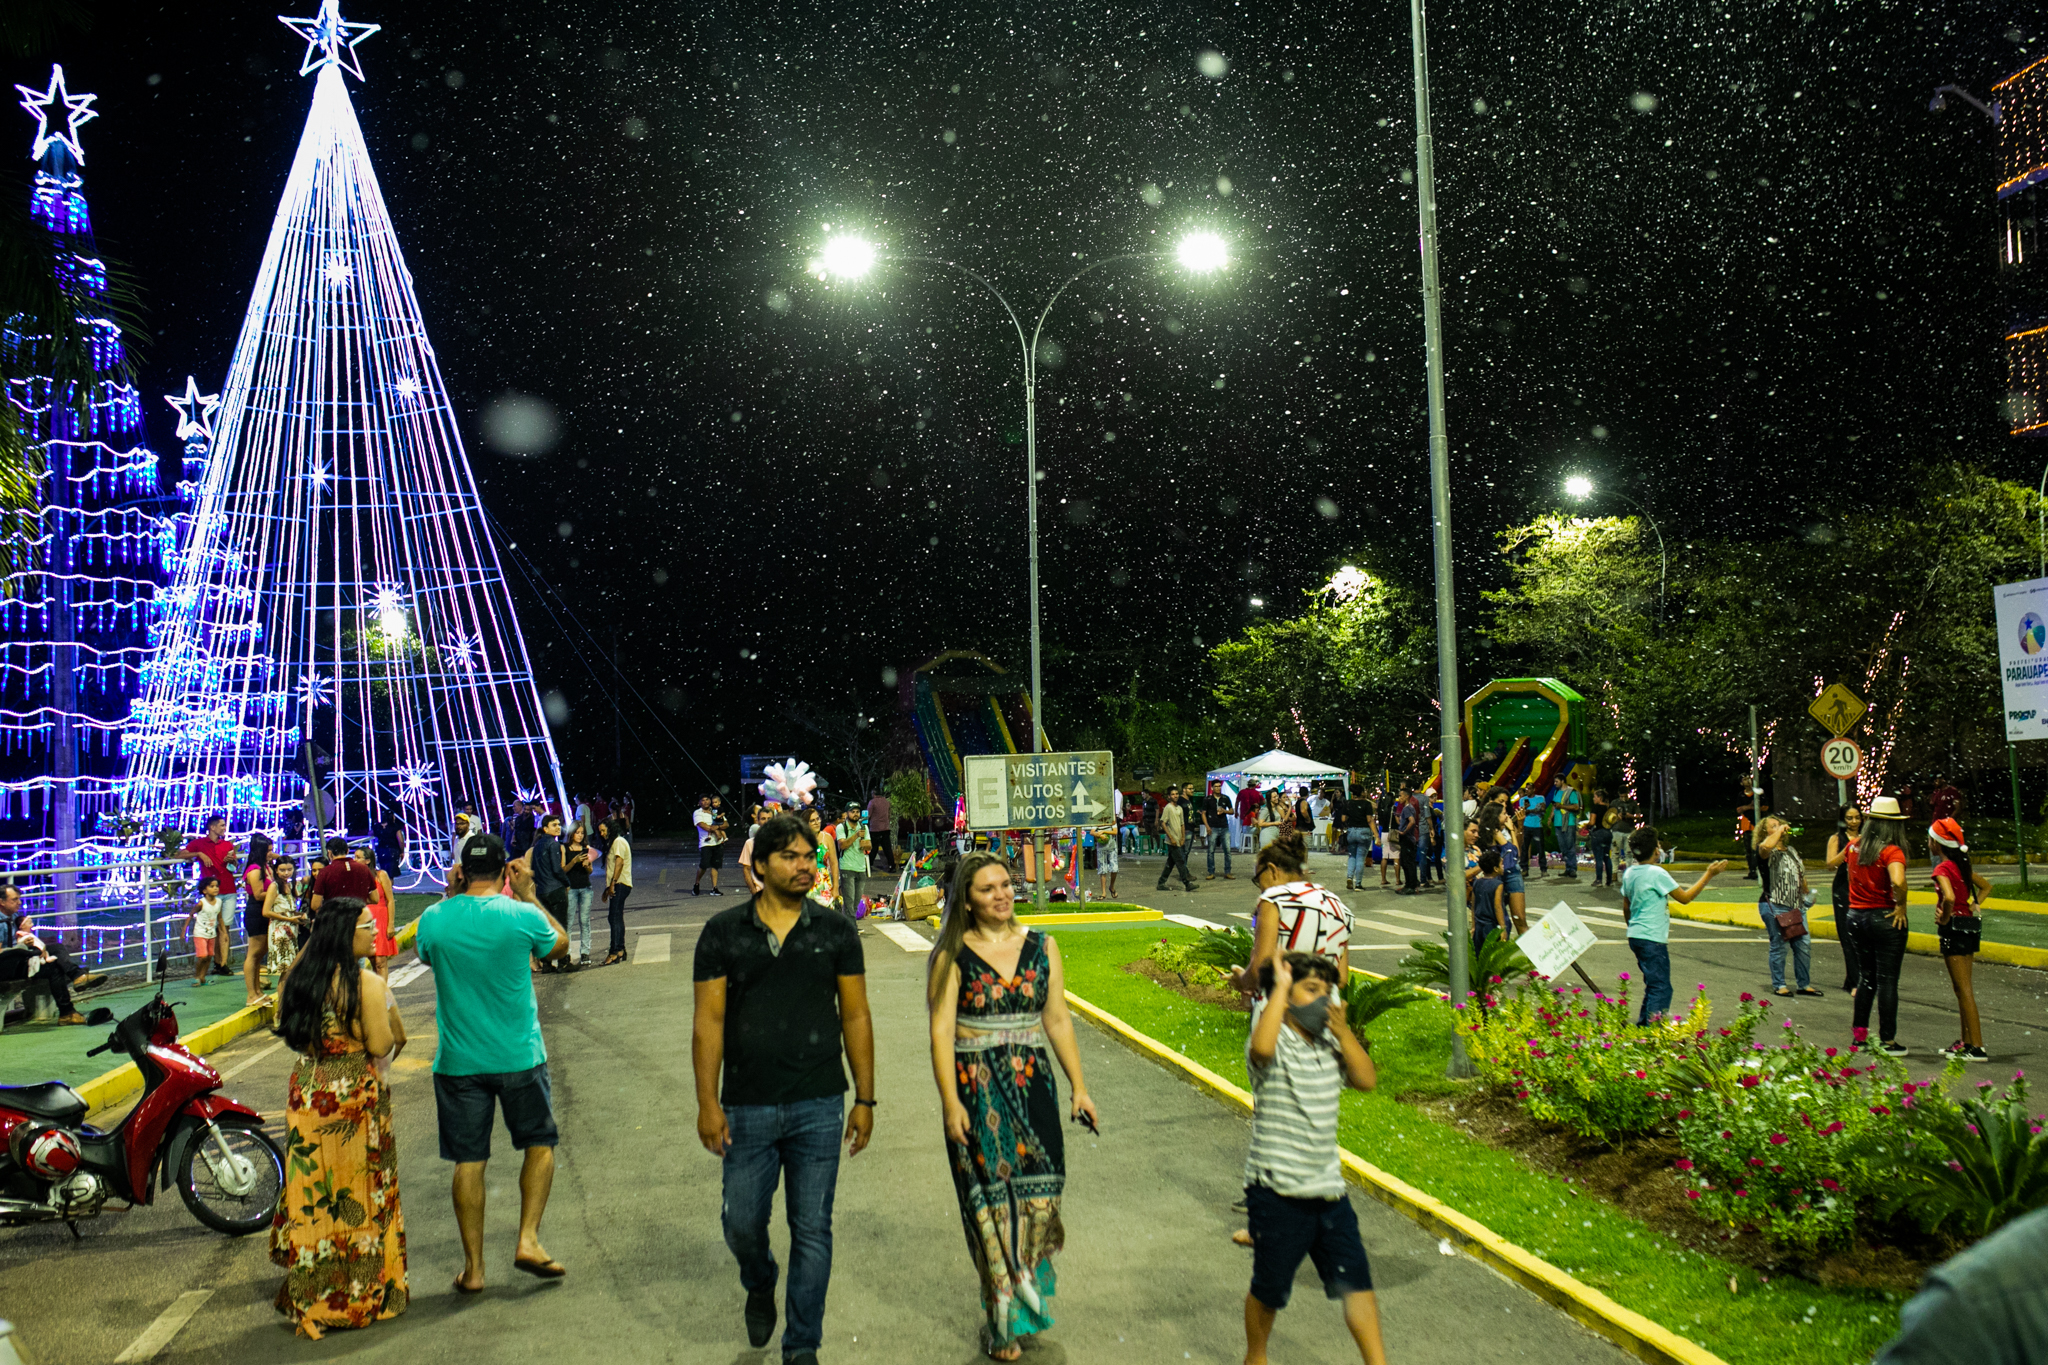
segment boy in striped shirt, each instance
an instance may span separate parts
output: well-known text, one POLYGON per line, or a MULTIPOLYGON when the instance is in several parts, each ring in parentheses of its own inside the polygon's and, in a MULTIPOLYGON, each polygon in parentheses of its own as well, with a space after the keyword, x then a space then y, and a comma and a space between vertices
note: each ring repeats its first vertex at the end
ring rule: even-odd
POLYGON ((1267 1341, 1279 1310, 1287 1304, 1301 1259, 1311 1257, 1330 1298, 1342 1300, 1346 1323, 1367 1365, 1386 1365, 1375 1297, 1354 1211, 1347 1201, 1337 1146, 1338 1104, 1343 1086, 1370 1091, 1377 1082, 1373 1062, 1345 1019, 1338 968, 1329 958, 1291 951, 1262 964, 1259 975, 1265 998, 1255 1006, 1246 1059, 1254 1098, 1253 1131, 1245 1174, 1248 1220, 1254 1251, 1252 1282, 1246 1301, 1247 1365, 1265 1365, 1267 1341))

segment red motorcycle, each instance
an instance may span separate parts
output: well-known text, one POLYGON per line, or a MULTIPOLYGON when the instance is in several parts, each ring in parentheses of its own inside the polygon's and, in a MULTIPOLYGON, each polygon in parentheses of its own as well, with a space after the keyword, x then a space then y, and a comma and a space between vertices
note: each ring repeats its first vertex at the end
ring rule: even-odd
POLYGON ((229 1235, 255 1234, 270 1225, 284 1181, 284 1158, 276 1143, 261 1130, 261 1115, 221 1093, 219 1072, 179 1043, 177 1020, 160 987, 156 996, 118 1024, 106 1042, 87 1055, 118 1051, 134 1061, 143 1076, 144 1095, 122 1122, 108 1132, 86 1125, 87 1102, 63 1081, 0 1087, 0 1227, 63 1220, 77 1235, 76 1220, 97 1215, 110 1196, 126 1200, 129 1207, 153 1202, 156 1191, 174 1182, 187 1208, 204 1225, 229 1235))

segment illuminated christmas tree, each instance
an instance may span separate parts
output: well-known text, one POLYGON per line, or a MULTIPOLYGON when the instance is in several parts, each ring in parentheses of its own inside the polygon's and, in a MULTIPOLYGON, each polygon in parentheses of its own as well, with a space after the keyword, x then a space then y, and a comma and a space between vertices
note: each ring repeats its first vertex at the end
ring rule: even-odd
POLYGON ((144 443, 142 405, 126 374, 122 330, 111 315, 106 269, 97 252, 82 177, 81 125, 95 117, 93 95, 69 93, 62 67, 53 67, 47 90, 19 86, 22 107, 37 120, 31 155, 37 164, 31 199, 32 219, 47 233, 65 316, 9 318, 0 332, 9 378, 6 395, 26 439, 36 512, 0 521, 8 581, 0 605, 0 867, 65 866, 93 853, 78 846, 112 809, 123 762, 123 733, 147 653, 150 614, 173 537, 154 454, 144 443))
POLYGON ((211 812, 227 812, 232 830, 279 830, 287 811, 318 793, 317 822, 361 832, 382 812, 398 811, 409 833, 409 869, 439 869, 457 798, 493 814, 514 799, 561 799, 559 768, 520 631, 441 374, 341 73, 362 77, 352 49, 378 26, 343 21, 333 0, 312 18, 284 21, 309 43, 300 74, 317 73, 315 93, 212 425, 211 448, 197 463, 198 485, 131 731, 125 808, 149 831, 164 822, 195 830, 211 812))

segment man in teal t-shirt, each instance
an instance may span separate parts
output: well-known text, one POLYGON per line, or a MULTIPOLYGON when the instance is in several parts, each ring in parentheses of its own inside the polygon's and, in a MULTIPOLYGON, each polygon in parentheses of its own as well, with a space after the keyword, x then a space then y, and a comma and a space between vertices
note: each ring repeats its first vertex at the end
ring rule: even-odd
POLYGON ((1562 880, 1578 881, 1576 870, 1578 857, 1577 836, 1582 804, 1578 790, 1560 780, 1552 795, 1552 816, 1557 848, 1564 865, 1562 880))
POLYGON ((513 863, 516 898, 500 893, 507 862, 504 845, 495 835, 475 834, 464 841, 459 852, 464 891, 429 908, 420 918, 416 944, 421 961, 434 970, 439 1042, 433 1064, 441 1157, 456 1164, 452 1188, 466 1264, 455 1288, 469 1294, 483 1288, 484 1181, 495 1109, 501 1107, 515 1148, 526 1152, 520 1182, 522 1208, 514 1267, 543 1278, 558 1278, 566 1272, 541 1246, 537 1231, 551 1188, 557 1132, 529 962, 534 955, 557 959, 566 954, 568 938, 561 925, 532 899, 531 875, 524 863, 513 863))
POLYGON ((1632 833, 1629 846, 1636 861, 1624 872, 1620 884, 1629 945, 1636 958, 1643 978, 1643 1001, 1637 1023, 1645 1024, 1667 1012, 1672 1000, 1669 953, 1670 899, 1685 904, 1694 901, 1711 878, 1727 868, 1726 859, 1712 863, 1690 887, 1681 889, 1658 861, 1659 835, 1653 827, 1645 826, 1632 833))

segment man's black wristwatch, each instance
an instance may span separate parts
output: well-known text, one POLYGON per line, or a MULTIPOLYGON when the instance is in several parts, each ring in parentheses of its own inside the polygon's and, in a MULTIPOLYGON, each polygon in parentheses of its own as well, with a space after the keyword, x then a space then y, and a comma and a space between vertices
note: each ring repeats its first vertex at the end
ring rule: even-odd
POLYGON ((877 1101, 873 1099, 867 1099, 857 1098, 852 1102, 857 1106, 865 1106, 872 1109, 876 1107, 877 1101))

